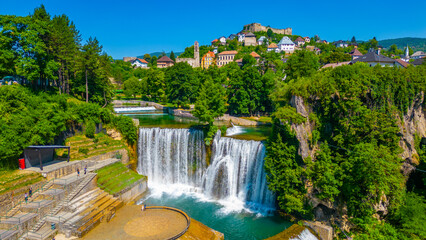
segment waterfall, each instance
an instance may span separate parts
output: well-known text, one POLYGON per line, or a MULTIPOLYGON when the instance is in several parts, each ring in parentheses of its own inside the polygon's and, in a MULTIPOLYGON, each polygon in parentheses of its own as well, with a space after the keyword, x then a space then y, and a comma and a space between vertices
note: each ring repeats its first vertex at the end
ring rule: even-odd
POLYGON ((209 200, 217 200, 223 205, 228 206, 231 211, 243 208, 262 212, 274 209, 275 196, 268 190, 265 173, 263 168, 265 153, 265 148, 262 142, 239 140, 220 136, 220 132, 215 137, 212 144, 212 152, 209 167, 206 163, 206 154, 203 131, 193 129, 175 129, 141 128, 139 138, 139 160, 137 169, 139 173, 148 176, 148 184, 150 188, 168 188, 174 192, 179 191, 196 192, 200 193, 209 200))

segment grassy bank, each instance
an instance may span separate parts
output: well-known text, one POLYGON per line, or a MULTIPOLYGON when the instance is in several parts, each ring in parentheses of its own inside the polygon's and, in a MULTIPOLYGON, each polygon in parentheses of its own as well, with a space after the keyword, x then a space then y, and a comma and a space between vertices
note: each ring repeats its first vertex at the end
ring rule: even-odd
POLYGON ((0 170, 0 194, 6 193, 6 192, 18 189, 38 182, 43 180, 43 178, 40 173, 33 172, 22 170, 6 171, 8 170, 0 170))
MULTIPOLYGON (((70 160, 79 160, 98 155, 117 150, 126 148, 124 140, 115 140, 107 135, 103 133, 98 133, 100 134, 95 134, 95 138, 89 138, 84 135, 77 135, 66 139, 65 144, 67 146, 71 146, 70 153, 70 160)), ((62 154, 66 153, 66 150, 60 150, 62 151, 57 151, 57 155, 62 156, 62 154)))
POLYGON ((109 193, 113 195, 114 194, 119 192, 129 187, 136 182, 141 179, 146 178, 145 176, 140 175, 134 171, 125 167, 121 162, 110 165, 96 171, 98 175, 97 183, 100 188, 109 193))

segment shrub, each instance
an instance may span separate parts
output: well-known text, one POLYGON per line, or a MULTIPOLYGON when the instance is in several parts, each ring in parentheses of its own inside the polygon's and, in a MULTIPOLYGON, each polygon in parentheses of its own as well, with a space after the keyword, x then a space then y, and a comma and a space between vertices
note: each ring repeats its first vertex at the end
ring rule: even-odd
POLYGON ((79 148, 78 152, 81 153, 85 154, 86 156, 88 154, 89 150, 90 149, 86 148, 82 147, 83 148, 79 148))
POLYGON ((90 120, 89 120, 87 124, 86 125, 86 129, 85 133, 86 137, 90 138, 94 138, 95 137, 96 127, 94 122, 90 120))

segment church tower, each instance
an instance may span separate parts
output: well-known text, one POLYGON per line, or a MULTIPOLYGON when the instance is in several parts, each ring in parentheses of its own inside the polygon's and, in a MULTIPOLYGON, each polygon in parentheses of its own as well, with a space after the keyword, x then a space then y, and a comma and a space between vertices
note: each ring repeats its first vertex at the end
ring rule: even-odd
POLYGON ((196 40, 195 42, 194 45, 194 60, 195 62, 193 67, 200 67, 200 61, 199 48, 199 44, 196 40))

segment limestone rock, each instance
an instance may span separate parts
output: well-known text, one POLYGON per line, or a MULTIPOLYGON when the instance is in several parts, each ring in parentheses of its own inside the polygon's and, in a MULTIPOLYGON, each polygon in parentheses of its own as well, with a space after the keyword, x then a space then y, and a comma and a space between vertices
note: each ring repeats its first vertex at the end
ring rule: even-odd
POLYGON ((108 129, 107 132, 108 136, 109 136, 115 140, 122 140, 122 138, 121 133, 117 131, 114 129, 108 129))
MULTIPOLYGON (((424 97, 424 92, 418 95, 412 104, 408 109, 406 114, 403 117, 402 122, 398 119, 397 123, 400 129, 400 134, 401 138, 399 144, 403 150, 401 157, 406 160, 409 164, 413 164, 415 165, 419 164, 417 156, 418 156, 415 146, 414 140, 415 134, 422 138, 426 138, 426 110, 422 106, 425 100, 424 97)), ((405 166, 405 170, 408 170, 408 174, 411 169, 409 166, 405 166)))
POLYGON ((312 135, 313 127, 310 122, 309 117, 309 110, 307 110, 302 97, 298 96, 292 96, 290 103, 292 107, 294 107, 298 113, 307 119, 305 123, 299 124, 292 124, 291 127, 293 131, 295 131, 299 144, 298 154, 304 158, 309 156, 312 158, 314 154, 314 149, 310 147, 308 142, 312 135))

